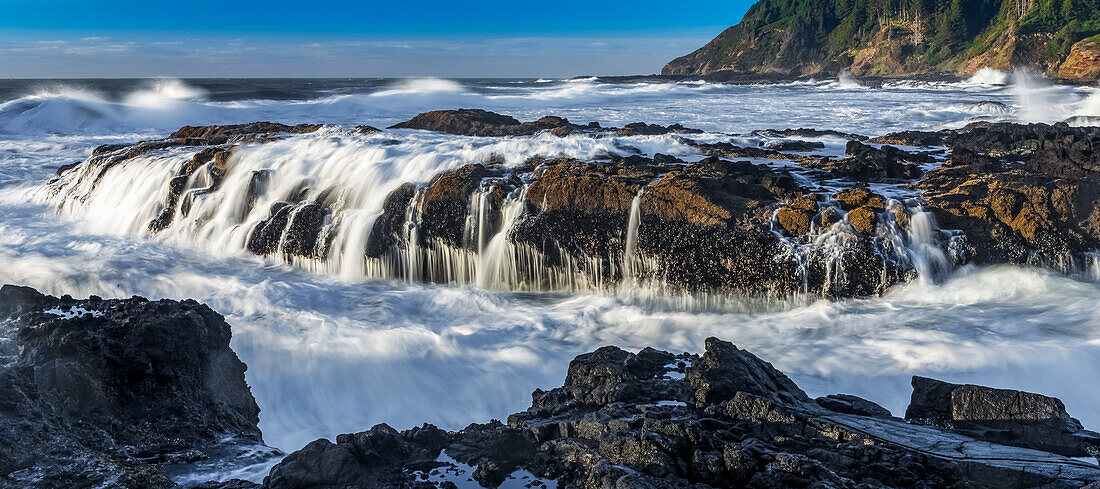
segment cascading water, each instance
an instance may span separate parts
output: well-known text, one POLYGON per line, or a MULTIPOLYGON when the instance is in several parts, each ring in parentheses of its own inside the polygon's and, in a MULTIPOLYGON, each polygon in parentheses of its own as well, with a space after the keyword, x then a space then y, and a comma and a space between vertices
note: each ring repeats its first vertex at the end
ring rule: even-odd
POLYGON ((635 286, 635 276, 636 260, 638 233, 641 217, 641 200, 646 188, 644 185, 634 197, 631 204, 627 225, 625 245, 622 263, 622 286, 626 291, 635 286))
MULTIPOLYGON (((662 277, 653 254, 635 251, 634 282, 644 282, 628 300, 608 294, 511 294, 477 288, 403 283, 408 263, 404 244, 377 258, 365 255, 388 195, 408 181, 423 188, 435 174, 471 163, 496 161, 505 168, 521 165, 529 155, 562 155, 587 160, 624 151, 616 143, 691 160, 694 156, 667 138, 567 137, 485 139, 400 131, 367 136, 336 130, 236 148, 216 187, 209 171, 194 172, 173 211, 174 221, 150 240, 149 222, 159 215, 169 183, 196 150, 165 149, 127 160, 99 176, 87 163, 66 173, 53 185, 32 190, 33 201, 61 210, 62 219, 26 198, 25 187, 52 179, 58 166, 85 158, 94 146, 160 138, 184 124, 227 124, 264 120, 386 126, 426 110, 463 106, 486 108, 527 120, 555 114, 620 126, 628 122, 679 123, 709 131, 709 141, 729 141, 728 133, 775 127, 817 127, 874 135, 900 130, 960 127, 974 120, 1010 120, 1021 115, 1012 88, 940 84, 849 90, 828 82, 787 85, 606 84, 590 81, 560 81, 533 88, 523 82, 453 82, 461 91, 381 81, 389 93, 343 95, 312 88, 329 82, 284 80, 302 100, 261 100, 247 83, 231 102, 214 87, 208 100, 182 99, 170 111, 64 94, 0 100, 0 282, 31 285, 54 295, 169 298, 193 297, 225 315, 233 328, 233 348, 248 365, 247 379, 261 407, 260 420, 266 442, 287 450, 385 422, 400 429, 430 422, 448 430, 529 407, 531 389, 560 385, 570 358, 604 345, 699 352, 708 335, 729 339, 785 371, 812 396, 844 392, 875 400, 900 415, 910 400, 909 375, 1029 390, 1059 397, 1089 429, 1100 427, 1094 371, 1100 363, 1100 326, 1095 305, 1100 298, 1100 261, 1074 257, 1096 280, 1081 280, 1029 267, 965 267, 941 281, 914 280, 875 297, 838 301, 818 300, 817 293, 793 301, 693 291, 680 297, 659 287, 662 277), (329 207, 319 243, 324 259, 285 256, 297 236, 278 234, 283 249, 268 256, 325 274, 260 264, 246 249, 249 236, 280 200, 293 204, 294 215, 303 219, 318 198, 329 207), (363 276, 395 279, 361 282, 363 276)), ((504 242, 505 204, 520 212, 526 199, 502 197, 478 208, 479 192, 468 210, 477 231, 445 253, 430 239, 419 248, 423 279, 475 284, 490 275, 472 275, 494 238, 504 242)), ((622 249, 599 259, 544 256, 512 243, 498 255, 533 278, 518 284, 499 279, 493 287, 512 290, 590 285, 604 269, 614 279, 624 258, 622 249), (529 262, 542 257, 554 270, 529 262)), ((941 231, 917 235, 912 222, 909 228, 882 226, 884 257, 946 240, 949 262, 954 238, 941 231)), ((1087 100, 1058 118, 1096 114, 1099 100, 1091 87, 1058 90, 1068 101, 1087 100)), ((814 271, 813 239, 790 240, 814 271)), ((636 249, 651 246, 648 227, 641 224, 636 249)), ((814 234, 850 232, 842 227, 812 230, 814 234)), ((528 216, 538 204, 527 199, 528 216)))
MULTIPOLYGON (((551 152, 585 159, 614 148, 617 143, 590 137, 475 140, 480 147, 433 135, 405 136, 399 140, 356 136, 332 130, 262 144, 236 146, 220 170, 212 160, 185 177, 173 176, 191 163, 187 149, 169 148, 126 160, 100 155, 33 194, 37 200, 54 204, 64 213, 80 216, 114 234, 148 235, 215 251, 244 250, 353 281, 367 277, 423 282, 466 284, 501 290, 593 291, 614 290, 636 296, 640 288, 665 288, 660 276, 642 286, 641 275, 661 268, 648 257, 638 256, 643 186, 631 200, 621 251, 609 256, 576 255, 554 246, 539 248, 512 239, 514 228, 523 222, 528 201, 526 185, 514 189, 499 203, 492 195, 500 190, 485 182, 469 196, 459 244, 450 244, 422 232, 425 218, 425 184, 433 177, 476 159, 489 160, 506 154, 505 166, 521 164, 524 155, 551 152), (386 211, 386 199, 408 181, 420 184, 404 206, 398 240, 372 256, 364 252, 381 231, 375 227, 386 211), (165 196, 179 178, 185 178, 177 203, 165 196), (165 228, 153 230, 148 223, 164 213, 172 217, 165 228)), ((790 250, 776 260, 794 260, 803 275, 803 293, 809 293, 811 265, 822 270, 821 290, 812 293, 830 295, 845 289, 851 278, 845 260, 862 239, 843 221, 821 230, 806 243, 781 237, 790 250)), ((914 268, 920 277, 934 280, 952 269, 944 253, 944 242, 929 213, 910 207, 911 227, 904 232, 891 220, 881 221, 881 260, 914 268)), ((879 291, 894 282, 884 274, 879 291)))
POLYGON ((187 176, 174 209, 169 207, 170 225, 154 233, 148 224, 165 209, 165 195, 176 172, 187 164, 194 152, 171 147, 119 162, 94 156, 76 171, 66 173, 55 184, 31 190, 32 199, 56 206, 62 213, 87 219, 95 230, 120 235, 150 236, 205 248, 216 253, 249 250, 311 270, 326 272, 351 280, 372 277, 448 283, 468 283, 490 288, 526 290, 585 290, 602 281, 600 259, 555 255, 553 268, 537 249, 508 240, 510 231, 523 214, 527 193, 522 189, 506 197, 499 226, 495 222, 488 188, 475 193, 466 220, 465 247, 453 247, 421 235, 423 188, 414 194, 404 216, 404 248, 392 248, 379 258, 363 255, 388 195, 407 182, 426 183, 433 176, 466 163, 509 154, 508 166, 522 163, 526 154, 559 154, 566 157, 589 158, 616 150, 615 143, 594 138, 530 138, 468 142, 421 133, 401 140, 328 132, 234 148, 223 175, 213 178, 212 161, 187 176), (251 242, 263 226, 286 219, 268 248, 251 242), (323 219, 315 242, 301 242, 305 217, 323 219))

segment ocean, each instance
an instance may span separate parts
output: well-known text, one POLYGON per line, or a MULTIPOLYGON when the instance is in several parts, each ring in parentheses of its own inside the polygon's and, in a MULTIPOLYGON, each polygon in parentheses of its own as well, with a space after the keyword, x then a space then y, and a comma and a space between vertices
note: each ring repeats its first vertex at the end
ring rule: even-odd
POLYGON ((491 159, 514 166, 535 155, 589 158, 626 149, 700 159, 673 136, 475 138, 406 130, 359 136, 350 129, 362 124, 383 128, 429 110, 479 107, 530 121, 549 114, 613 127, 635 122, 682 125, 707 131, 699 139, 740 142, 753 130, 811 127, 875 136, 898 130, 956 128, 979 120, 1086 123, 1100 114, 1100 93, 1093 88, 1050 85, 1024 73, 983 72, 962 82, 890 82, 870 88, 850 78, 769 85, 727 85, 708 83, 604 83, 597 79, 521 79, 0 80, 0 282, 28 285, 54 295, 196 299, 224 314, 233 328, 232 346, 248 366, 247 379, 262 410, 259 423, 268 444, 291 451, 316 438, 361 430, 384 422, 400 429, 426 422, 453 429, 527 408, 532 390, 560 385, 572 357, 603 345, 699 352, 708 336, 724 338, 772 363, 814 396, 845 392, 877 401, 900 416, 909 400, 911 375, 1026 390, 1059 397, 1087 428, 1100 429, 1100 390, 1094 388, 1100 350, 1100 272, 1069 277, 1041 269, 1009 266, 964 267, 941 277, 923 277, 873 298, 826 300, 811 294, 785 299, 697 296, 667 297, 658 292, 563 288, 531 291, 508 281, 455 276, 438 284, 386 273, 361 262, 361 248, 388 192, 406 182, 422 185, 442 170, 491 159), (238 164, 255 169, 279 169, 278 185, 313 185, 344 191, 349 202, 337 254, 325 263, 276 261, 251 255, 242 246, 248 230, 227 220, 225 201, 203 208, 205 218, 151 236, 145 227, 172 169, 190 155, 151 158, 114 173, 73 201, 58 202, 42 190, 59 166, 86 159, 97 145, 161 138, 183 126, 265 121, 327 124, 321 131, 245 149, 238 164))

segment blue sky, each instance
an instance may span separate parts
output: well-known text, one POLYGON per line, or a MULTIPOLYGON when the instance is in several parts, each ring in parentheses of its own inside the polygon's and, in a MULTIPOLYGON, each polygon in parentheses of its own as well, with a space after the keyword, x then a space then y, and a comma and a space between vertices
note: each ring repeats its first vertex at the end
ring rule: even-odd
POLYGON ((464 2, 424 1, 221 1, 197 0, 177 2, 123 0, 100 2, 61 0, 16 1, 0 0, 0 77, 135 77, 158 76, 191 77, 250 76, 325 77, 428 76, 465 77, 492 76, 561 76, 653 73, 673 57, 690 52, 730 25, 737 23, 751 2, 747 0, 670 2, 649 0, 464 2))

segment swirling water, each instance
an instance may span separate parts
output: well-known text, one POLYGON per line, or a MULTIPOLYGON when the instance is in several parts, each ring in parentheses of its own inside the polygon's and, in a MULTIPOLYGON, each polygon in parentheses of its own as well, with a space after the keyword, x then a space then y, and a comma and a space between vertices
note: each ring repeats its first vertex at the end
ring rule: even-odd
MULTIPOLYGON (((402 428, 428 421, 451 429, 526 408, 531 390, 559 385, 572 356, 605 344, 698 352, 707 336, 726 338, 776 364, 813 395, 845 392, 873 399, 900 415, 908 401, 910 374, 1023 389, 1059 396, 1088 427, 1100 429, 1100 395, 1094 380, 1100 357, 1100 282, 1021 267, 962 268, 941 282, 921 281, 893 288, 882 297, 836 301, 799 298, 784 302, 747 299, 666 301, 602 293, 526 293, 468 285, 432 285, 366 278, 343 266, 308 269, 267 260, 239 251, 240 229, 229 226, 182 229, 154 238, 140 231, 154 209, 145 193, 170 176, 171 156, 146 161, 144 171, 121 175, 76 207, 66 209, 36 196, 58 166, 86 158, 96 145, 162 137, 182 125, 272 121, 329 123, 324 132, 249 149, 241 159, 257 168, 274 165, 294 178, 341 182, 362 209, 376 208, 388 189, 405 182, 424 183, 438 170, 495 156, 513 164, 535 154, 593 155, 627 146, 691 158, 690 150, 669 137, 481 139, 398 130, 383 136, 357 136, 347 130, 360 123, 384 127, 426 110, 466 107, 487 108, 528 121, 548 114, 611 125, 640 121, 698 127, 715 141, 766 128, 817 127, 875 135, 895 130, 958 127, 975 120, 1081 120, 1100 115, 1100 96, 1090 88, 1044 85, 1023 75, 986 74, 961 83, 894 83, 872 89, 850 79, 763 86, 728 86, 704 83, 602 83, 597 80, 145 80, 0 81, 0 282, 27 284, 53 294, 195 298, 223 313, 234 328, 233 347, 249 366, 247 378, 261 406, 261 425, 268 443, 284 449, 384 422, 402 428)), ((224 201, 209 211, 232 210, 224 201)))

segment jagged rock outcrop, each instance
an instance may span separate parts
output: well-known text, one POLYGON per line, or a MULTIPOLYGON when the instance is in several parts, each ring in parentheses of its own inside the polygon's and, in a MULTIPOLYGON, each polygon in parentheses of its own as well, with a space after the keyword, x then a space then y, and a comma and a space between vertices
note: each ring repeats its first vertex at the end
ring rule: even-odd
POLYGON ((622 128, 605 128, 594 122, 582 126, 570 122, 565 118, 554 116, 545 116, 535 121, 521 122, 512 117, 481 109, 458 109, 433 111, 419 114, 407 121, 390 126, 390 129, 419 129, 458 135, 490 137, 515 136, 525 136, 545 132, 564 137, 576 131, 610 132, 622 136, 647 135, 657 135, 675 133, 698 133, 702 131, 685 127, 679 124, 673 124, 668 127, 640 122, 628 124, 622 128))
POLYGON ((928 172, 917 187, 924 191, 923 199, 944 227, 962 230, 970 244, 968 251, 980 263, 1035 263, 1071 271, 1075 254, 1100 250, 1100 156, 1092 151, 1092 142, 1100 137, 1096 128, 1074 128, 1064 125, 979 124, 971 126, 948 139, 953 148, 951 156, 941 167, 928 172))
POLYGON ((27 288, 5 285, 0 290, 0 336, 10 336, 0 360, 0 487, 46 488, 111 487, 142 489, 174 486, 161 470, 164 466, 202 460, 234 443, 260 446, 262 439, 257 425, 259 409, 244 379, 245 366, 229 347, 230 328, 219 314, 194 301, 151 301, 138 297, 121 300, 55 298, 27 288))
MULTIPOLYGON (((225 144, 231 142, 261 142, 276 137, 280 134, 302 134, 315 132, 321 128, 323 124, 301 124, 290 126, 285 124, 268 122, 256 122, 247 124, 199 126, 185 126, 168 136, 169 139, 205 140, 206 144, 225 144)), ((189 145, 194 145, 198 141, 188 141, 189 145)))
POLYGON ((472 424, 457 432, 446 432, 429 425, 400 432, 381 424, 368 431, 313 442, 276 465, 261 486, 216 484, 210 488, 248 487, 277 489, 332 488, 348 489, 398 487, 453 488, 456 481, 475 481, 483 487, 496 487, 507 479, 537 488, 556 480, 556 486, 588 489, 615 487, 880 488, 1076 488, 1100 480, 1100 467, 1050 453, 983 442, 934 427, 908 424, 874 403, 848 394, 810 400, 788 377, 754 355, 719 339, 709 338, 704 355, 674 354, 646 348, 636 354, 607 346, 572 360, 563 386, 547 391, 535 390, 530 409, 509 416, 507 423, 472 424), (531 474, 526 480, 516 479, 520 468, 531 474))
POLYGON ((904 416, 908 421, 937 425, 974 438, 997 443, 1036 449, 1073 457, 1100 456, 1100 433, 1085 430, 1079 421, 1071 417, 1060 400, 1039 394, 973 385, 954 384, 923 377, 914 377, 912 400, 904 416))
MULTIPOLYGON (((417 280, 468 283, 525 290, 606 289, 628 281, 633 285, 654 283, 667 288, 780 296, 805 293, 834 297, 874 295, 915 276, 918 261, 937 279, 963 263, 1030 263, 1069 273, 1093 264, 1100 245, 1100 159, 1091 148, 1100 138, 1100 128, 976 122, 960 130, 896 132, 876 139, 825 129, 756 130, 745 139, 758 138, 760 144, 673 136, 690 154, 676 157, 658 153, 648 156, 615 140, 620 152, 604 151, 583 160, 558 156, 529 155, 523 163, 507 163, 495 154, 443 170, 426 182, 395 185, 384 199, 380 215, 372 216, 363 242, 341 235, 349 189, 315 189, 308 180, 283 185, 277 201, 263 198, 278 177, 277 169, 259 169, 233 182, 247 181, 242 209, 235 209, 247 251, 296 263, 354 259, 359 250, 343 249, 350 243, 361 244, 365 268, 373 274, 417 280), (844 156, 811 139, 847 138, 844 156), (904 150, 886 143, 929 148, 904 150), (485 263, 487 257, 512 263, 485 263)), ((149 224, 149 231, 161 232, 183 216, 192 224, 206 216, 191 216, 194 203, 217 193, 245 150, 236 138, 269 130, 308 130, 314 127, 258 124, 184 129, 178 133, 189 137, 101 147, 86 161, 53 180, 47 191, 73 193, 64 197, 76 201, 110 169, 140 155, 188 146, 195 151, 164 189, 159 213, 149 224)), ((566 120, 549 116, 530 124, 484 110, 426 112, 413 119, 443 132, 516 134, 565 127, 566 120)), ((629 125, 630 134, 691 130, 679 126, 629 125)), ((575 126, 595 139, 610 138, 619 129, 575 126)))
POLYGON ((1065 79, 1082 81, 1095 80, 1100 76, 1100 37, 1094 36, 1080 41, 1073 45, 1069 54, 1058 70, 1058 76, 1065 79))
POLYGON ((924 171, 918 165, 935 162, 935 157, 921 153, 910 153, 888 145, 874 147, 852 139, 847 143, 845 152, 848 157, 837 159, 826 159, 810 162, 806 166, 827 171, 837 177, 850 178, 858 181, 909 180, 919 178, 924 171))

